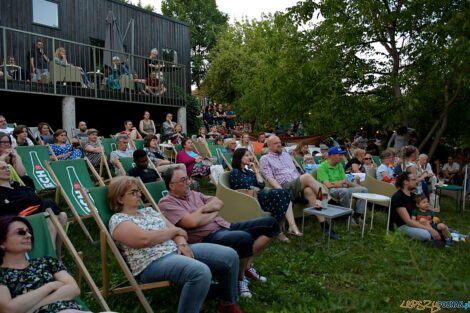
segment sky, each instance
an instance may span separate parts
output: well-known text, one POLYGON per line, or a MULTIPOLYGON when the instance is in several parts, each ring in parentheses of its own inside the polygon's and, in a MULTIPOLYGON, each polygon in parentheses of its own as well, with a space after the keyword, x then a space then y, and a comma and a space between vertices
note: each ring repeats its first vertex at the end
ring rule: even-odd
MULTIPOLYGON (((219 10, 229 15, 231 24, 236 20, 240 21, 244 17, 260 19, 262 13, 268 14, 269 13, 273 13, 277 11, 283 11, 287 8, 294 6, 299 0, 216 0, 219 10)), ((149 4, 155 7, 158 13, 161 13, 161 0, 141 0, 142 4, 146 5, 149 4)), ((132 2, 137 3, 137 0, 132 0, 132 2)))

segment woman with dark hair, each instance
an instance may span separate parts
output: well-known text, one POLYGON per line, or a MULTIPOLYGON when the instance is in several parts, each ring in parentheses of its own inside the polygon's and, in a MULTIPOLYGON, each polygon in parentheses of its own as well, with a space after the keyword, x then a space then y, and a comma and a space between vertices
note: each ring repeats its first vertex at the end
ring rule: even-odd
POLYGON ((144 146, 143 150, 147 153, 147 155, 152 162, 157 166, 167 165, 172 164, 164 155, 162 151, 159 148, 159 140, 157 136, 153 135, 147 135, 144 139, 144 146))
POLYGON ((24 218, 16 216, 8 216, 0 218, 0 307, 3 312, 21 312, 50 313, 72 312, 83 312, 81 306, 73 299, 80 295, 80 289, 74 279, 66 270, 62 263, 56 259, 48 256, 30 260, 26 259, 26 253, 31 251, 33 242, 33 230, 29 222, 24 218))
POLYGON ((143 118, 139 123, 139 128, 140 132, 144 137, 148 135, 155 135, 156 133, 156 128, 153 120, 150 119, 150 113, 149 111, 145 111, 143 117, 143 118))
POLYGON ((12 147, 21 146, 32 146, 35 144, 28 137, 28 130, 26 125, 19 125, 14 128, 12 135, 12 147))
POLYGON ((53 144, 54 142, 54 138, 52 132, 51 134, 51 129, 49 125, 49 124, 42 122, 38 124, 38 136, 36 139, 39 143, 43 145, 48 144, 53 144))
MULTIPOLYGON (((288 233, 298 236, 303 236, 296 225, 292 209, 292 204, 289 192, 285 189, 271 189, 268 191, 264 191, 265 184, 258 167, 253 158, 253 154, 245 148, 238 148, 234 153, 232 161, 232 165, 233 169, 230 173, 229 181, 232 189, 249 190, 255 190, 257 199, 261 207, 264 211, 272 213, 272 216, 280 223, 286 218, 289 225, 289 229, 288 233)), ((289 242, 289 240, 282 232, 277 238, 284 242, 289 242)))
POLYGON ((304 155, 309 154, 308 148, 308 144, 305 142, 300 142, 296 147, 293 151, 292 149, 291 155, 295 157, 300 156, 300 157, 304 157, 304 155))
POLYGON ((211 175, 210 167, 202 164, 203 157, 199 153, 194 147, 192 139, 188 138, 184 138, 182 141, 182 148, 184 149, 178 152, 176 158, 176 163, 182 163, 186 165, 186 168, 188 177, 191 177, 192 175, 209 176, 212 182, 214 181, 211 175))
POLYGON ((175 132, 175 133, 170 136, 169 138, 173 144, 181 144, 183 139, 187 136, 186 135, 182 133, 182 128, 181 124, 176 124, 174 128, 175 132))
POLYGON ((10 136, 0 131, 0 160, 10 165, 11 165, 23 182, 34 190, 35 189, 34 182, 26 173, 26 170, 24 166, 21 158, 18 154, 16 150, 12 148, 12 141, 10 136))
POLYGON ((138 139, 142 139, 142 137, 135 127, 133 127, 133 125, 132 121, 128 120, 127 119, 124 123, 124 131, 121 132, 117 135, 127 135, 131 140, 138 139))
POLYGON ((67 143, 67 132, 62 129, 57 129, 54 134, 54 144, 51 144, 50 146, 56 157, 60 160, 69 160, 83 157, 82 153, 80 149, 74 149, 72 145, 67 143))

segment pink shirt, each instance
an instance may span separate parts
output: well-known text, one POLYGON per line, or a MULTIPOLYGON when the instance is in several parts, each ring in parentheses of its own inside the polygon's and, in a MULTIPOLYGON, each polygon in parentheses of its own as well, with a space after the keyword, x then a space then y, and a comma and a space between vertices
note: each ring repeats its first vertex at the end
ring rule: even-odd
MULTIPOLYGON (((173 195, 169 194, 161 199, 158 204, 159 208, 161 209, 168 220, 176 226, 183 217, 192 213, 209 202, 214 197, 203 195, 205 194, 190 190, 186 198, 180 198, 173 195)), ((223 228, 229 228, 231 225, 218 215, 210 222, 206 225, 192 229, 186 229, 188 236, 188 243, 194 243, 201 242, 206 236, 223 228)))
POLYGON ((292 160, 291 156, 287 153, 283 151, 281 154, 270 152, 266 155, 261 158, 260 163, 260 170, 266 179, 272 178, 276 180, 280 185, 290 182, 296 179, 300 176, 292 160))

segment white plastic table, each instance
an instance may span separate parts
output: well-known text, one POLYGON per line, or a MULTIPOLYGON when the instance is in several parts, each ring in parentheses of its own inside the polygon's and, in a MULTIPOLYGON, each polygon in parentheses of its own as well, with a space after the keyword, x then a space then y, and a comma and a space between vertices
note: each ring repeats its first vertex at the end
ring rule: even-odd
POLYGON ((359 199, 361 199, 365 200, 365 208, 363 220, 362 233, 361 237, 363 237, 365 228, 367 210, 368 208, 367 206, 368 202, 372 202, 372 209, 371 224, 370 229, 371 231, 373 227, 373 223, 375 204, 381 202, 388 202, 388 208, 387 227, 386 232, 388 233, 389 226, 390 220, 391 202, 391 198, 389 197, 377 194, 369 193, 353 193, 351 198, 350 207, 352 209, 353 198, 359 199))

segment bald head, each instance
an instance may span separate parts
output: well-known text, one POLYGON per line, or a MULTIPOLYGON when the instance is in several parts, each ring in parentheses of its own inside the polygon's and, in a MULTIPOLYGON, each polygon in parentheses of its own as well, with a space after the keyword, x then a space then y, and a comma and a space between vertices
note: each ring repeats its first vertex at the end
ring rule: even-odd
POLYGON ((281 154, 282 152, 282 147, 280 138, 278 136, 272 135, 274 136, 271 136, 266 140, 269 151, 274 153, 281 154))

